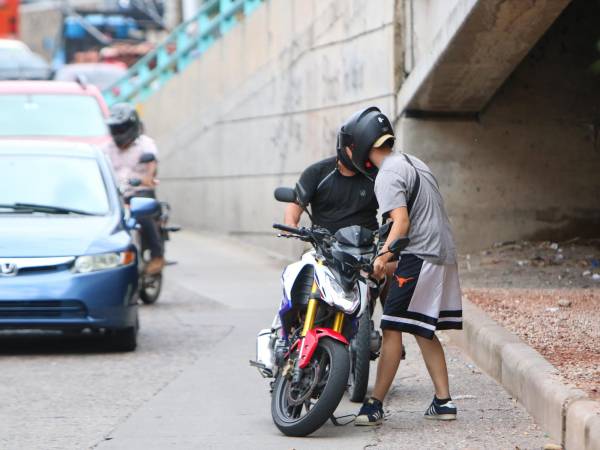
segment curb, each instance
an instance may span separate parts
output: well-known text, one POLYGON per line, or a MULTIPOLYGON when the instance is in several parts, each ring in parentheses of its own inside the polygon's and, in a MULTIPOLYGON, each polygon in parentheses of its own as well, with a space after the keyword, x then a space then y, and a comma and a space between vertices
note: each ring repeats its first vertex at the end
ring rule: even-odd
POLYGON ((543 356, 489 317, 480 309, 463 297, 463 332, 447 332, 453 343, 459 347, 484 371, 504 386, 509 393, 527 409, 534 419, 549 435, 553 439, 561 443, 566 450, 600 450, 600 403, 589 399, 582 390, 567 386, 560 381, 557 369, 546 360, 543 356))

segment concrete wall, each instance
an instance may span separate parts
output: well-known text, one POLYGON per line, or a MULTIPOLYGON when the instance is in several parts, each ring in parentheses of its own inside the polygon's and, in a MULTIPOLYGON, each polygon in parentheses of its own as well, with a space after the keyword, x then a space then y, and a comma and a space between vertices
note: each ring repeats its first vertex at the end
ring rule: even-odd
POLYGON ((590 72, 590 65, 600 56, 594 47, 598 38, 596 17, 600 17, 600 5, 596 2, 576 0, 564 12, 503 86, 477 120, 402 119, 400 125, 403 135, 404 149, 421 157, 430 164, 438 175, 462 250, 468 250, 498 241, 532 237, 557 239, 579 235, 600 236, 600 76, 590 72))
POLYGON ((419 63, 423 56, 427 54, 435 38, 446 21, 447 17, 457 5, 458 0, 401 0, 399 2, 404 10, 405 18, 405 36, 404 47, 406 55, 405 62, 405 71, 409 72, 419 63))
MULTIPOLYGON (((272 238, 271 223, 281 219, 283 206, 272 200, 273 187, 294 184, 302 169, 311 162, 334 153, 335 133, 342 120, 359 107, 375 104, 394 117, 405 51, 406 0, 381 0, 377 9, 367 0, 269 0, 191 66, 143 105, 143 116, 150 133, 157 138, 161 151, 161 195, 174 205, 175 219, 190 227, 224 231, 291 255, 296 249, 272 238)), ((588 69, 597 58, 595 17, 600 17, 600 4, 574 0, 516 69, 477 118, 400 118, 397 124, 399 146, 427 161, 438 176, 461 251, 471 251, 499 241, 526 238, 557 238, 598 234, 600 219, 600 78, 588 69)), ((443 8, 431 16, 439 18, 449 5, 432 0, 418 5, 443 8)), ((415 31, 426 42, 424 26, 415 31)))
POLYGON ((309 163, 335 153, 336 132, 342 121, 358 108, 375 103, 390 115, 394 114, 394 60, 391 45, 394 38, 394 0, 379 0, 375 9, 371 0, 269 0, 242 23, 233 29, 189 68, 142 105, 144 120, 150 133, 157 138, 161 152, 160 194, 174 205, 175 219, 188 226, 229 232, 277 249, 287 245, 272 238, 271 223, 282 219, 283 206, 273 200, 272 191, 278 185, 294 185, 300 173, 309 163))

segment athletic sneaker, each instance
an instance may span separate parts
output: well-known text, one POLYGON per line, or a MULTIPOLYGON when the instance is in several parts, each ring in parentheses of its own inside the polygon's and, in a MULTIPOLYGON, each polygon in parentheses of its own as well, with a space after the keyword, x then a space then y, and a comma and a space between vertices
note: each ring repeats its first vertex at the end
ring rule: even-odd
POLYGON ((358 414, 355 420, 355 426, 370 426, 377 425, 381 424, 383 420, 384 414, 382 406, 382 402, 374 398, 370 398, 365 401, 358 414))
POLYGON ((434 396, 434 398, 430 406, 425 413, 425 418, 429 419, 438 420, 455 420, 457 413, 457 409, 450 398, 441 400, 434 396))

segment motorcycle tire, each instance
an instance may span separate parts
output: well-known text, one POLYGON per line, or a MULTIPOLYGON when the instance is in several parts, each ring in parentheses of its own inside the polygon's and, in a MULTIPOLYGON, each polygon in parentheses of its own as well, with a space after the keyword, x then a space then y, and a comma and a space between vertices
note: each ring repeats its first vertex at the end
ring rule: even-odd
POLYGON ((296 420, 289 418, 283 409, 284 402, 287 391, 287 385, 291 380, 280 375, 276 379, 272 394, 271 411, 273 420, 278 429, 287 436, 304 437, 316 431, 333 415, 345 392, 349 371, 349 360, 347 347, 340 342, 327 338, 322 338, 318 345, 321 350, 327 352, 330 363, 328 380, 317 401, 306 415, 296 420))
POLYGON ((155 275, 143 275, 143 277, 140 281, 141 285, 139 294, 141 299, 144 304, 151 304, 155 303, 158 299, 160 295, 162 287, 162 274, 155 275))
POLYGON ((355 402, 363 402, 368 388, 371 354, 370 344, 372 324, 368 308, 360 318, 357 332, 353 339, 349 353, 350 365, 350 372, 348 384, 348 392, 350 401, 355 402))

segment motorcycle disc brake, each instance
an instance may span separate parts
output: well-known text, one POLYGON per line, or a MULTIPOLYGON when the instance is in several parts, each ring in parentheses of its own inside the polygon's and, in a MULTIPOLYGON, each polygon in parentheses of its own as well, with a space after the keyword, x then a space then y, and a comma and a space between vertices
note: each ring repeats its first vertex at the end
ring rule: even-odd
POLYGON ((303 377, 300 383, 296 385, 292 385, 292 383, 288 383, 287 392, 288 405, 299 405, 304 403, 307 399, 311 398, 313 392, 318 383, 320 370, 318 363, 316 363, 311 365, 309 369, 312 372, 308 382, 307 377, 303 377), (297 395, 293 397, 292 393, 297 393, 297 395))

